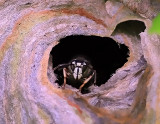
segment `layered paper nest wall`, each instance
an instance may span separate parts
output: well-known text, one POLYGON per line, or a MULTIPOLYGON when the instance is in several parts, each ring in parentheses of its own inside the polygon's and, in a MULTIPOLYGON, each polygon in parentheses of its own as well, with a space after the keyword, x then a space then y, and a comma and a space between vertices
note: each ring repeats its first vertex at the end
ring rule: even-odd
POLYGON ((157 14, 160 9, 158 0, 151 1, 147 0, 132 0, 128 1, 124 0, 110 0, 106 1, 102 0, 38 0, 15 0, 9 1, 1 0, 0 3, 0 124, 86 124, 160 124, 160 66, 159 62, 160 58, 160 39, 158 35, 154 34, 148 34, 148 30, 152 23, 152 20, 157 14), (91 88, 92 93, 86 94, 77 93, 75 89, 69 86, 64 90, 58 87, 55 83, 56 77, 52 69, 52 63, 50 60, 50 53, 53 47, 59 43, 60 39, 71 35, 93 35, 103 37, 109 37, 113 39, 118 43, 124 44, 129 47, 130 51, 128 61, 123 67, 118 69, 107 82, 99 87, 94 85, 91 88), (133 22, 134 27, 128 28, 128 22, 133 22), (140 24, 144 24, 146 28, 142 31, 140 24))

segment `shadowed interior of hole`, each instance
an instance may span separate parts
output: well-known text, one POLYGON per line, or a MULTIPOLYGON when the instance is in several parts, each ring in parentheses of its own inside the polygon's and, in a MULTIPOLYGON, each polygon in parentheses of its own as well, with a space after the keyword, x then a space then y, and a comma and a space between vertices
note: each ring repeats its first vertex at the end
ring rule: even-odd
POLYGON ((136 20, 129 20, 118 24, 116 27, 116 28, 112 34, 113 35, 120 32, 121 33, 123 33, 128 35, 137 36, 135 37, 140 38, 140 35, 139 35, 142 31, 143 33, 146 28, 145 24, 144 23, 144 22, 136 20))
MULTIPOLYGON (((127 61, 129 50, 125 45, 116 43, 113 39, 107 37, 89 36, 77 35, 73 35, 75 36, 68 36, 60 40, 60 43, 54 47, 53 48, 50 54, 52 56, 53 68, 60 64, 68 63, 71 60, 78 56, 82 56, 89 60, 94 69, 96 70, 97 74, 97 78, 96 85, 99 86, 105 83, 117 69, 123 66, 127 61)), ((57 73, 61 76, 59 77, 63 77, 63 73, 57 73)), ((59 81, 60 86, 63 82, 63 80, 59 81)))

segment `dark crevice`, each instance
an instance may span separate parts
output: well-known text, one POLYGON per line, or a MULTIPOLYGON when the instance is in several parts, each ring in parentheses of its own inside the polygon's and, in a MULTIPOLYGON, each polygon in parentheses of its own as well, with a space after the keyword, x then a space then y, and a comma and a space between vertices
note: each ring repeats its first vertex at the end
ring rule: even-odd
MULTIPOLYGON (((89 36, 85 36, 80 35, 76 36, 68 36, 60 40, 60 43, 54 47, 50 53, 53 59, 52 60, 53 64, 53 68, 60 64, 68 63, 69 61, 78 56, 82 56, 89 60, 94 69, 97 73, 97 80, 96 85, 99 86, 105 83, 117 69, 123 66, 127 61, 129 50, 125 45, 116 43, 113 39, 107 37, 89 36)), ((58 73, 54 72, 57 74, 58 74, 59 80, 58 84, 59 82, 60 86, 63 82, 63 76, 62 72, 58 73), (61 76, 61 80, 60 78, 61 76)))
POLYGON ((139 35, 142 31, 143 33, 146 28, 145 24, 144 23, 144 22, 136 20, 128 20, 130 21, 126 21, 121 23, 117 25, 115 30, 114 31, 112 35, 116 34, 117 33, 123 33, 128 35, 137 36, 135 37, 140 38, 140 35, 139 35))

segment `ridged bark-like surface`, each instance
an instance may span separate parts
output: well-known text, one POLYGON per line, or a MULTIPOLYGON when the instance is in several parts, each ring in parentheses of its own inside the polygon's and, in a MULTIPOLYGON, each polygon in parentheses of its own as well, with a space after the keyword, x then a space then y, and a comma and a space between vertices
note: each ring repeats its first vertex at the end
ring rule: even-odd
POLYGON ((160 66, 159 62, 160 58, 160 39, 158 35, 148 35, 148 30, 151 25, 151 20, 157 13, 157 7, 158 1, 147 1, 142 5, 143 1, 137 0, 137 2, 121 0, 120 1, 114 0, 102 1, 104 0, 45 0, 1 0, 0 3, 0 124, 140 124, 160 124, 160 78, 159 74, 160 66), (91 92, 87 94, 82 94, 70 86, 66 86, 66 89, 59 88, 55 82, 56 78, 55 74, 53 73, 50 52, 60 39, 72 35, 92 35, 113 38, 116 42, 127 45, 130 51, 128 61, 123 67, 118 69, 106 83, 100 86, 90 86, 91 92), (147 5, 148 10, 145 9, 147 5))

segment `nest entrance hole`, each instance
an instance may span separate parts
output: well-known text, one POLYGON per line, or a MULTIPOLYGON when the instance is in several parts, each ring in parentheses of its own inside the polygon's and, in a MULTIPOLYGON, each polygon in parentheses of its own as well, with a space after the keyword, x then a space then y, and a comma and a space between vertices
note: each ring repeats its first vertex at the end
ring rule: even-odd
POLYGON ((133 36, 138 38, 139 39, 140 39, 140 35, 139 35, 142 31, 143 33, 146 28, 145 23, 141 21, 137 20, 127 20, 129 21, 125 21, 120 23, 116 26, 116 28, 112 34, 113 35, 115 35, 117 33, 123 33, 128 35, 129 36, 133 36))
MULTIPOLYGON (((97 78, 96 85, 99 86, 107 82, 107 81, 116 70, 121 67, 127 62, 127 58, 129 57, 129 51, 128 47, 123 44, 118 44, 117 42, 110 38, 106 37, 93 36, 75 35, 71 35, 73 36, 68 36, 64 38, 59 41, 59 44, 54 47, 53 48, 50 54, 52 57, 53 68, 59 65, 60 64, 68 63, 70 61, 74 58, 80 56, 87 58, 97 73, 97 78)), ((55 74, 58 75, 60 77, 62 77, 62 80, 59 79, 58 84, 61 85, 63 84, 63 72, 55 74)), ((77 85, 76 89, 78 87, 77 85)))

